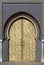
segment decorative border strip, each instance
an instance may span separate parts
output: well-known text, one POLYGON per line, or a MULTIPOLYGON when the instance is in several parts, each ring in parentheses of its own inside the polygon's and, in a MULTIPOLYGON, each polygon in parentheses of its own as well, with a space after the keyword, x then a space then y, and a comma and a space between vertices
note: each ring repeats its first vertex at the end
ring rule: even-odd
POLYGON ((41 62, 44 62, 43 53, 43 49, 44 39, 40 40, 42 41, 42 55, 41 62))
POLYGON ((0 62, 2 62, 2 54, 1 56, 2 50, 2 39, 0 39, 0 43, 1 47, 0 50, 1 48, 0 56, 1 54, 0 62))

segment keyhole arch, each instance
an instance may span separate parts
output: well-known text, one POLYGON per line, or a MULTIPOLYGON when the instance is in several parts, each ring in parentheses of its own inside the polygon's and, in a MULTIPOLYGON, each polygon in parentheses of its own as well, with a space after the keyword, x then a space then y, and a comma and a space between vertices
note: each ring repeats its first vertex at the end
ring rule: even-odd
MULTIPOLYGON (((20 60, 20 61, 27 61, 28 60, 29 61, 30 60, 31 61, 31 59, 33 60, 36 60, 36 41, 35 41, 35 38, 36 38, 36 30, 34 26, 33 23, 31 23, 32 22, 24 18, 21 18, 15 21, 15 22, 12 24, 12 26, 10 27, 10 33, 9 34, 10 34, 10 40, 9 40, 9 61, 12 61, 13 58, 13 61, 19 61, 20 60), (33 50, 28 50, 31 49, 30 44, 33 44, 34 45, 34 49, 33 50), (30 53, 32 53, 33 56, 33 58, 30 58, 30 53), (33 55, 33 52, 35 55, 33 55), (14 52, 11 51, 13 50, 14 52), (28 49, 28 48, 30 48, 28 49), (28 51, 30 51, 28 52, 28 51), (31 52, 29 53, 29 52, 31 52), (15 56, 13 57, 13 56, 15 56), (18 59, 20 59, 18 60, 18 59), (12 47, 13 47, 13 48, 12 47), (12 53, 12 54, 11 54, 12 53), (28 55, 29 54, 29 55, 28 55), (29 57, 29 58, 28 57, 29 57)), ((33 46, 31 45, 33 49, 33 46)))
POLYGON ((32 24, 34 27, 36 31, 36 36, 35 40, 37 37, 37 29, 33 21, 27 17, 22 15, 18 17, 17 18, 12 20, 13 22, 10 23, 7 30, 7 36, 9 40, 10 38, 9 32, 11 27, 14 23, 16 21, 20 19, 24 19, 29 21, 31 24, 32 22, 32 24))
POLYGON ((37 38, 40 39, 41 38, 40 34, 41 36, 41 32, 39 24, 35 18, 30 14, 26 13, 28 12, 24 12, 20 11, 22 12, 18 12, 9 17, 6 22, 3 29, 3 41, 5 39, 9 39, 9 30, 11 26, 14 22, 15 21, 20 18, 22 18, 22 17, 27 19, 30 20, 34 25, 37 31, 37 38), (33 21, 34 22, 32 22, 32 21, 33 21))
POLYGON ((16 21, 22 18, 23 18, 31 22, 34 26, 36 30, 36 40, 37 38, 40 39, 40 27, 37 21, 34 17, 27 13, 23 12, 19 12, 15 14, 10 17, 5 24, 3 31, 4 37, 3 39, 5 39, 3 40, 7 39, 9 43, 10 37, 9 32, 11 27, 15 22, 16 21))

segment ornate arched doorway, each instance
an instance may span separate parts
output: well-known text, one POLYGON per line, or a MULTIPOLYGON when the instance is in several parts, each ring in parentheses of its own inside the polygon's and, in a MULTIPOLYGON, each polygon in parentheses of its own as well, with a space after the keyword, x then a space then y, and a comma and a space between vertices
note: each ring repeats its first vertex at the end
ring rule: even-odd
POLYGON ((34 60, 35 62, 36 58, 36 39, 35 41, 36 37, 36 30, 34 26, 31 22, 27 20, 22 18, 23 19, 20 19, 13 23, 10 29, 10 33, 8 34, 10 34, 9 47, 9 61, 17 61, 21 60, 19 61, 23 60, 24 62, 24 60, 29 61, 33 60, 32 61, 34 60))
POLYGON ((36 39, 39 38, 39 27, 35 19, 31 16, 26 13, 22 12, 21 11, 20 14, 21 15, 17 15, 18 14, 19 14, 18 12, 16 15, 18 16, 14 17, 12 17, 12 20, 10 20, 8 25, 5 27, 3 28, 5 28, 4 31, 4 37, 7 38, 8 38, 9 48, 9 61, 36 61, 36 39))

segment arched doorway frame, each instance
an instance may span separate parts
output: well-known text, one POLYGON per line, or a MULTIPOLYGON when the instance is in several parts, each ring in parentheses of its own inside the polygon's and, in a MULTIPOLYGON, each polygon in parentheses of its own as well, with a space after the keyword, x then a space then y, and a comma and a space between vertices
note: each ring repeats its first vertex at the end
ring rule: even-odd
MULTIPOLYGON (((36 31, 37 35, 36 33, 36 39, 40 39, 40 37, 41 33, 39 24, 35 18, 31 15, 25 12, 18 12, 14 14, 10 17, 9 17, 4 26, 3 31, 3 42, 6 42, 4 41, 8 42, 10 39, 9 35, 9 31, 11 26, 16 20, 20 18, 24 18, 28 20, 35 26, 36 31)), ((7 50, 8 54, 7 58, 8 56, 7 61, 9 61, 9 51, 8 53, 9 49, 8 47, 8 52, 7 50)), ((6 57, 2 54, 2 59, 3 57, 3 56, 6 57)), ((9 44, 8 43, 8 45, 9 45, 9 44)), ((4 51, 3 50, 3 52, 4 52, 4 51)), ((4 59, 3 60, 4 62, 4 59)))

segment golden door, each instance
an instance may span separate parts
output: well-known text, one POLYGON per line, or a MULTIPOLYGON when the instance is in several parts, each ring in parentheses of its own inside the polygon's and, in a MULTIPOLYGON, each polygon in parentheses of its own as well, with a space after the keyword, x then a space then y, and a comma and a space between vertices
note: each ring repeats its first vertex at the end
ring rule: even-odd
POLYGON ((10 34, 9 32, 10 36, 9 47, 9 61, 36 61, 36 39, 35 41, 36 35, 36 30, 32 22, 29 21, 25 19, 18 19, 20 20, 16 20, 12 25, 10 29, 10 34))

